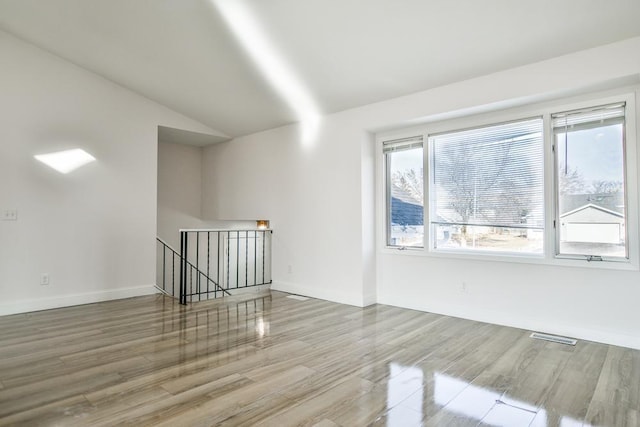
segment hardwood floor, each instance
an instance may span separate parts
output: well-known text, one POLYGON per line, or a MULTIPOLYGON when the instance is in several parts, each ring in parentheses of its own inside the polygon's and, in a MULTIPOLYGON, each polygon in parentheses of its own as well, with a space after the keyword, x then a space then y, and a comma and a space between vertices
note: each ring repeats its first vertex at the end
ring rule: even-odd
POLYGON ((363 309, 313 299, 298 301, 275 291, 181 307, 170 298, 157 295, 19 315, 0 317, 0 425, 106 426, 119 424, 174 426, 242 425, 377 426, 570 426, 577 425, 640 426, 640 351, 582 341, 574 347, 531 339, 527 331, 381 305, 363 309))

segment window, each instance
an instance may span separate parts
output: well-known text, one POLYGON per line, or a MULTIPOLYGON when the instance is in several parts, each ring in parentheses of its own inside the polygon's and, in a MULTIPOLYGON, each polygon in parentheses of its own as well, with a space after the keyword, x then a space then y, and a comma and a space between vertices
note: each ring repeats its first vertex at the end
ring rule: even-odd
POLYGON ((388 246, 411 247, 424 247, 424 231, 423 150, 422 136, 384 142, 383 147, 385 158, 386 179, 387 227, 387 242, 388 246))
POLYGON ((590 260, 628 258, 626 225, 627 221, 625 189, 625 103, 620 103, 595 108, 552 114, 552 121, 555 139, 557 208, 556 215, 556 251, 558 255, 585 257, 590 260))
POLYGON ((638 238, 638 185, 635 94, 613 94, 598 101, 585 102, 583 98, 572 104, 543 104, 426 124, 379 136, 380 149, 380 175, 385 194, 384 213, 384 241, 387 247, 398 249, 416 249, 411 253, 452 256, 517 260, 522 262, 577 266, 586 261, 612 261, 600 264, 603 268, 639 269, 640 242, 638 238))
POLYGON ((433 249, 542 254, 544 247, 544 184, 543 151, 543 122, 541 117, 483 127, 429 136, 430 152, 431 182, 429 187, 430 203, 431 244, 433 249))

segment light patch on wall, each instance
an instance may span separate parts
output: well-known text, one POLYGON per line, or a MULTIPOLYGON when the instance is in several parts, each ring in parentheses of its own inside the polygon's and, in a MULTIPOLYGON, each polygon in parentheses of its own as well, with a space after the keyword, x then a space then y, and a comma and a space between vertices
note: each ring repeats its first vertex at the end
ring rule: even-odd
POLYGON ((82 149, 71 149, 52 153, 35 155, 34 158, 61 173, 66 174, 75 170, 97 159, 82 149))
POLYGON ((218 10, 235 36, 254 61, 267 80, 284 99, 296 113, 300 122, 301 135, 303 142, 307 143, 311 142, 317 133, 320 121, 320 113, 311 95, 291 68, 278 52, 267 36, 244 1, 238 0, 211 0, 218 10))

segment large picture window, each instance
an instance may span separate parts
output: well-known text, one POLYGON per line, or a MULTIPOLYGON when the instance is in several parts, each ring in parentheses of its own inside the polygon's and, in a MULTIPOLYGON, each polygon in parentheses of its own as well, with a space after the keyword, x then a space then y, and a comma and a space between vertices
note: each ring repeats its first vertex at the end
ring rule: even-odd
POLYGON ((430 202, 431 243, 433 249, 542 254, 544 247, 544 197, 543 122, 542 117, 465 130, 429 136, 430 154, 431 184, 429 188, 430 202))
POLYGON ((383 143, 383 149, 385 156, 386 179, 387 229, 387 245, 402 247, 424 247, 424 216, 423 161, 424 163, 422 137, 400 139, 383 143))
POLYGON ((413 248, 412 253, 439 256, 467 256, 575 266, 585 261, 611 261, 599 264, 605 268, 629 269, 639 267, 637 158, 636 112, 634 94, 626 94, 590 102, 582 100, 560 108, 558 103, 532 106, 469 117, 429 123, 402 131, 393 130, 389 137, 379 136, 384 161, 385 219, 385 247, 398 249, 413 248))
POLYGON ((556 247, 558 255, 585 257, 590 260, 628 257, 627 242, 627 231, 624 128, 625 124, 625 103, 621 103, 587 109, 553 114, 552 121, 555 138, 557 211, 556 216, 556 247))

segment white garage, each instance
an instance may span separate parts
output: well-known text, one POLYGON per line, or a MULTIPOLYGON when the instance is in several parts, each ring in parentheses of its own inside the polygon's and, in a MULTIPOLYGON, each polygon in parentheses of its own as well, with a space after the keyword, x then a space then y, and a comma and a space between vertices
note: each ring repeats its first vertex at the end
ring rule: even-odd
POLYGON ((610 224, 601 223, 597 224, 571 223, 566 225, 566 232, 565 241, 572 242, 597 243, 607 243, 616 244, 620 243, 620 234, 621 224, 614 223, 610 224))
POLYGON ((561 241, 568 242, 601 243, 618 244, 624 240, 624 215, 620 213, 592 204, 588 204, 572 211, 566 213, 560 216, 561 236, 561 241))

